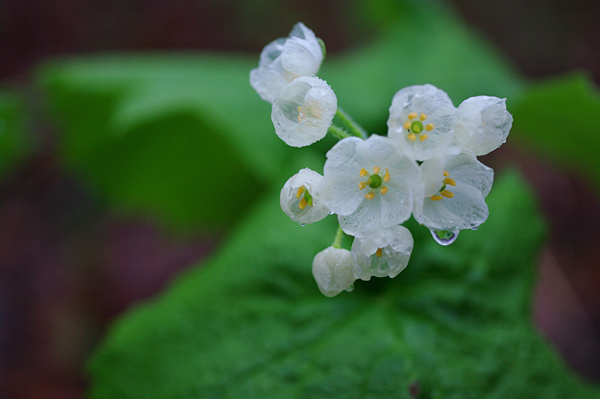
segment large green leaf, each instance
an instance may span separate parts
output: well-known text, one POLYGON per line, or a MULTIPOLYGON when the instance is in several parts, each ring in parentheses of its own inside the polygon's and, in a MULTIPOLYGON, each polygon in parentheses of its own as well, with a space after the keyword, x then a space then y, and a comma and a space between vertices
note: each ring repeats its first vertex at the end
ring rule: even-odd
POLYGON ((596 187, 600 187, 600 158, 597 153, 600 148, 600 136, 597 131, 600 124, 600 95, 590 80, 585 75, 577 74, 531 85, 516 102, 513 108, 515 119, 514 125, 516 133, 514 138, 531 149, 577 171, 584 177, 594 179, 596 187))
POLYGON ((291 151, 275 136, 269 116, 269 107, 249 86, 248 73, 257 61, 227 56, 155 55, 149 56, 108 56, 66 60, 47 65, 41 71, 41 81, 55 116, 64 131, 62 137, 62 155, 72 169, 79 171, 113 202, 122 208, 158 215, 175 226, 224 226, 237 220, 264 188, 264 184, 281 175, 280 169, 288 163, 291 151))
POLYGON ((537 250, 544 233, 542 223, 531 195, 520 178, 511 174, 499 180, 489 197, 490 219, 476 232, 466 230, 450 248, 435 244, 424 227, 414 226, 415 248, 409 267, 395 279, 379 279, 357 283, 354 292, 327 299, 320 294, 309 271, 313 256, 331 242, 335 228, 332 218, 303 228, 288 220, 279 209, 275 192, 249 216, 217 258, 179 278, 164 295, 130 312, 117 323, 91 361, 91 398, 166 398, 411 398, 418 389, 421 398, 597 398, 600 392, 576 380, 531 325, 530 306, 537 250))

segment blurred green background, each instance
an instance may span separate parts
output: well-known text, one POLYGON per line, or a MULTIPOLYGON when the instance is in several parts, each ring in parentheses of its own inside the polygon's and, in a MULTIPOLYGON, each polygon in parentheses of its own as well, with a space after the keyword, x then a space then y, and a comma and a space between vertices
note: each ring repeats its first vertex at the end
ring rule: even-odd
MULTIPOLYGON (((0 7, 0 344, 2 348, 0 390, 2 397, 81 397, 88 386, 82 367, 116 315, 141 300, 154 296, 175 276, 195 262, 217 252, 239 222, 298 169, 309 164, 319 170, 327 140, 308 150, 289 149, 274 136, 268 107, 248 85, 248 71, 257 64, 259 51, 270 41, 287 34, 295 22, 302 21, 327 43, 328 55, 319 74, 333 86, 341 106, 369 130, 383 134, 392 93, 409 84, 432 83, 446 90, 457 104, 469 96, 484 94, 505 97, 516 122, 506 145, 481 160, 500 172, 508 167, 519 169, 535 194, 549 229, 543 249, 536 256, 541 274, 532 306, 535 324, 580 375, 590 380, 600 381, 600 253, 595 244, 599 237, 600 206, 597 197, 600 173, 599 98, 594 86, 600 79, 599 37, 594 23, 600 15, 597 1, 478 2, 474 1, 270 1, 127 1, 117 4, 65 0, 41 6, 32 1, 5 0, 0 7)), ((526 235, 527 226, 536 222, 525 214, 513 233, 526 235)))

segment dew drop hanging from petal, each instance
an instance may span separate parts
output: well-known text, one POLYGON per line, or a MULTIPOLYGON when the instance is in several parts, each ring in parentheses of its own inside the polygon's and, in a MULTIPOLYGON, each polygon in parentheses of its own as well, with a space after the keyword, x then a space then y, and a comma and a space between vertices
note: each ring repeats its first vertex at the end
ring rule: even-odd
POLYGON ((457 239, 459 232, 458 230, 454 231, 444 230, 430 230, 433 238, 439 244, 443 246, 447 246, 453 243, 457 239))

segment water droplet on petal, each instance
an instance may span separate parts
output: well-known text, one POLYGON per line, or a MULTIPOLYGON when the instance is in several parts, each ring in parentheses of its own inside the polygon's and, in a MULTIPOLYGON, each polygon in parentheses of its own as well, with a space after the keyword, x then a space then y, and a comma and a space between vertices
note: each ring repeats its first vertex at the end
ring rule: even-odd
POLYGON ((330 215, 333 215, 335 213, 332 211, 328 211, 329 216, 330 215))
POLYGON ((306 223, 300 223, 300 226, 304 227, 305 225, 306 227, 306 223))
POLYGON ((470 229, 474 231, 477 230, 479 226, 474 226, 476 227, 473 227, 470 229))
POLYGON ((354 284, 350 285, 346 290, 346 291, 351 292, 354 290, 354 284))
POLYGON ((437 243, 443 246, 447 246, 453 243, 457 239, 459 232, 458 230, 453 231, 445 230, 438 230, 440 231, 431 230, 432 236, 437 243))

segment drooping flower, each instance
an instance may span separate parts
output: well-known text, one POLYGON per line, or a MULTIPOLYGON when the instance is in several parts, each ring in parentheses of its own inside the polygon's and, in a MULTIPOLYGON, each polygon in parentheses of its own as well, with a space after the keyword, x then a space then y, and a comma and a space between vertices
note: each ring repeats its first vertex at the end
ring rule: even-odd
POLYGON ((394 96, 389 110, 390 114, 387 124, 389 137, 396 141, 400 149, 409 157, 415 160, 423 161, 433 157, 447 148, 453 140, 453 125, 456 113, 456 109, 446 93, 431 84, 410 86, 400 90, 394 96))
POLYGON ((319 187, 323 178, 320 174, 307 168, 301 170, 287 181, 282 188, 280 195, 280 204, 283 211, 294 221, 302 225, 312 223, 320 220, 328 215, 329 210, 320 198, 319 187))
POLYGON ((423 162, 420 167, 424 184, 422 193, 417 194, 413 215, 418 222, 432 230, 444 230, 452 232, 468 228, 472 229, 476 228, 486 220, 489 212, 484 199, 488 194, 493 184, 493 170, 479 162, 471 151, 467 149, 452 148, 445 154, 423 162))
POLYGON ((338 142, 328 153, 324 168, 324 177, 320 194, 330 210, 337 214, 339 222, 345 233, 356 236, 391 227, 401 223, 408 219, 412 210, 414 193, 420 184, 419 171, 416 163, 400 153, 389 138, 373 135, 364 141, 356 137, 346 138, 338 142))
POLYGON ((312 269, 313 275, 320 291, 326 296, 331 297, 335 296, 352 286, 357 277, 354 274, 354 267, 350 251, 339 248, 329 247, 315 255, 313 262, 312 269))
POLYGON ((280 89, 300 76, 309 76, 316 75, 323 59, 323 51, 321 45, 313 32, 302 23, 297 23, 292 30, 287 38, 279 38, 267 45, 261 52, 259 66, 250 72, 250 83, 264 101, 273 102, 280 89))
POLYGON ((413 237, 408 229, 400 225, 396 225, 388 229, 382 229, 366 236, 356 236, 351 249, 352 258, 355 264, 355 273, 360 279, 368 281, 372 277, 388 277, 392 278, 396 276, 405 269, 409 261, 414 244, 413 237))
POLYGON ((454 128, 455 132, 454 141, 456 145, 470 149, 477 156, 485 155, 502 145, 505 141, 512 126, 513 118, 506 108, 505 99, 501 99, 496 97, 482 96, 470 97, 458 106, 458 116, 456 120, 454 128))
POLYGON ((277 135, 287 144, 294 147, 301 147, 309 145, 323 138, 327 133, 337 109, 337 99, 333 91, 326 82, 316 77, 300 77, 281 89, 273 103, 271 116, 277 135))

